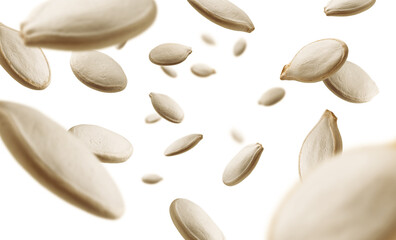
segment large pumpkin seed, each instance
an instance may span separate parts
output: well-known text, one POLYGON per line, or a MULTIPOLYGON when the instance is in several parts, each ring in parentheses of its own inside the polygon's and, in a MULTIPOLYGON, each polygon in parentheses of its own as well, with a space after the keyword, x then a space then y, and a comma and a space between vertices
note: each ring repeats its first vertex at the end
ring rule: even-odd
POLYGON ((124 204, 120 192, 110 176, 96 157, 91 152, 84 143, 68 132, 58 124, 39 112, 26 106, 14 103, 1 101, 0 104, 0 134, 5 144, 18 162, 38 181, 45 187, 60 197, 74 205, 96 215, 107 218, 118 218, 124 213, 124 204))
POLYGON ((71 58, 70 65, 75 76, 83 83, 90 88, 104 92, 117 92, 121 91, 126 88, 127 83, 127 79, 125 74, 120 65, 110 57, 103 53, 95 51, 89 51, 85 52, 74 52, 71 58))
POLYGON ((239 56, 245 51, 247 44, 245 39, 242 38, 240 39, 235 43, 234 47, 233 52, 235 56, 239 56))
POLYGON ((221 26, 228 29, 239 31, 249 32, 248 33, 252 32, 255 28, 252 22, 246 13, 235 5, 227 0, 188 0, 192 7, 193 7, 202 15, 212 22, 221 26))
POLYGON ((177 140, 170 145, 164 152, 165 156, 172 156, 180 154, 185 152, 191 149, 195 146, 203 139, 203 135, 201 134, 191 134, 177 140))
POLYGON ((295 80, 308 83, 321 81, 335 73, 342 67, 346 60, 348 55, 348 48, 346 44, 340 40, 334 39, 323 39, 304 46, 294 57, 290 64, 285 65, 282 71, 280 78, 282 80, 295 80))
POLYGON ((176 78, 177 76, 177 72, 172 68, 168 66, 161 66, 161 68, 165 74, 169 76, 169 77, 176 78))
POLYGON ((155 110, 160 116, 169 121, 175 123, 181 123, 184 117, 184 113, 180 106, 172 99, 168 96, 163 94, 157 93, 150 93, 149 95, 151 99, 152 104, 155 110))
POLYGON ((216 73, 215 69, 205 64, 193 64, 191 68, 191 72, 195 75, 201 77, 207 77, 211 75, 216 73))
POLYGON ((325 14, 328 16, 348 16, 357 14, 365 11, 372 7, 375 4, 376 0, 330 0, 327 5, 324 9, 325 14))
POLYGON ((155 184, 163 180, 164 179, 160 176, 156 174, 147 174, 142 177, 142 181, 147 184, 155 184))
POLYGON ((149 58, 152 63, 159 65, 173 65, 178 64, 184 61, 192 52, 192 48, 184 45, 173 43, 165 43, 167 44, 162 44, 152 49, 149 55, 149 58))
POLYGON ((299 158, 299 172, 301 179, 305 178, 307 174, 317 167, 318 165, 339 153, 341 153, 343 148, 342 140, 337 124, 337 118, 330 110, 326 110, 319 121, 306 137, 301 148, 299 158))
POLYGON ((173 201, 170 206, 170 215, 173 222, 175 226, 179 232, 185 240, 225 240, 223 233, 203 209, 191 201, 186 199, 179 198, 173 201))
POLYGON ((45 89, 50 83, 50 69, 46 57, 40 48, 26 47, 20 37, 20 33, 19 32, 0 23, 0 63, 5 70, 17 81, 21 84, 29 88, 39 90, 45 89))
POLYGON ((350 102, 357 103, 362 103, 370 101, 373 97, 377 95, 379 91, 377 86, 367 73, 357 65, 351 62, 347 61, 339 71, 332 75, 327 79, 323 81, 326 86, 336 95, 342 99, 350 102))
POLYGON ((114 0, 110 1, 106 0, 87 1, 73 0, 50 0, 39 5, 21 25, 21 34, 26 45, 68 50, 88 50, 107 47, 118 44, 138 35, 148 28, 153 22, 156 16, 157 11, 155 2, 152 0, 114 0))
POLYGON ((271 106, 277 103, 283 99, 285 95, 285 91, 283 88, 277 87, 276 88, 272 88, 266 91, 261 97, 258 102, 261 105, 267 106, 271 106))
POLYGON ((116 133, 107 129, 94 125, 83 124, 75 126, 68 130, 86 144, 93 154, 94 153, 102 162, 111 163, 117 163, 124 162, 129 159, 133 152, 133 148, 131 143, 127 139, 116 133))
POLYGON ((256 144, 252 144, 245 147, 231 160, 225 169, 223 175, 223 180, 224 184, 228 186, 232 186, 237 184, 243 181, 252 172, 256 165, 264 149, 261 144, 257 143, 256 144))

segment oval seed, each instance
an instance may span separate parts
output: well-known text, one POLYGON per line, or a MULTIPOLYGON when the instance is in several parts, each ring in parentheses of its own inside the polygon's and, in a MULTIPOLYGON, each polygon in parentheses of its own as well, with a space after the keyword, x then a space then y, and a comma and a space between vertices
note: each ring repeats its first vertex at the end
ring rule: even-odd
POLYGON ((155 110, 160 116, 169 121, 175 123, 181 123, 184 117, 184 113, 180 106, 172 99, 166 95, 157 93, 150 93, 149 95, 151 99, 152 104, 155 110))
POLYGON ((117 92, 121 91, 126 88, 127 83, 127 79, 125 74, 120 65, 110 57, 103 53, 95 51, 88 51, 86 52, 73 52, 70 63, 70 65, 75 76, 83 83, 87 86, 93 89, 104 92, 117 92))
POLYGON ((332 157, 342 152, 343 147, 342 140, 337 124, 337 118, 330 110, 326 110, 319 121, 315 126, 309 133, 305 139, 301 148, 299 158, 299 172, 301 179, 305 179, 308 173, 314 169, 320 164, 332 157))
POLYGON ((285 91, 283 88, 277 87, 276 88, 272 88, 265 92, 261 97, 258 102, 261 105, 267 106, 271 106, 277 103, 283 99, 285 95, 285 91))
POLYGON ((379 91, 377 86, 367 73, 357 65, 351 62, 347 61, 340 70, 322 82, 336 95, 342 99, 350 102, 357 103, 362 103, 370 101, 373 97, 377 95, 379 91))
POLYGON ((158 122, 160 119, 161 121, 161 116, 156 113, 154 113, 149 115, 145 118, 145 122, 148 124, 150 124, 158 122))
POLYGON ((124 211, 124 205, 122 197, 116 185, 106 170, 98 160, 96 156, 92 154, 86 145, 59 125, 41 113, 29 107, 15 103, 0 101, 0 134, 5 144, 14 157, 24 168, 29 173, 46 188, 63 199, 80 208, 98 216, 113 219, 121 217, 124 211))
POLYGON ((228 29, 239 31, 249 32, 248 33, 252 32, 255 28, 252 22, 246 13, 235 5, 227 0, 188 0, 192 7, 194 8, 203 16, 214 23, 228 29))
POLYGON ((201 35, 202 40, 209 45, 216 45, 216 43, 213 37, 210 35, 206 33, 205 33, 201 35))
POLYGON ((124 42, 118 44, 116 47, 118 50, 122 49, 126 44, 128 41, 124 41, 124 42))
POLYGON ((282 80, 294 80, 308 83, 321 81, 335 73, 342 67, 346 60, 348 55, 348 48, 346 44, 340 40, 334 39, 323 39, 304 46, 294 57, 290 64, 284 66, 280 78, 282 80))
POLYGON ((172 68, 168 66, 161 66, 161 68, 165 74, 169 76, 169 77, 176 78, 177 76, 177 72, 172 68))
POLYGON ((192 52, 192 48, 184 45, 173 43, 165 43, 167 44, 162 44, 152 49, 149 55, 149 58, 152 63, 159 65, 173 65, 178 64, 184 61, 192 52))
POLYGON ((207 77, 211 75, 216 73, 215 69, 205 64, 193 64, 191 68, 191 72, 195 75, 199 77, 207 77))
POLYGON ((252 172, 256 165, 264 149, 261 144, 258 143, 254 144, 248 145, 241 150, 229 163, 225 169, 223 175, 223 180, 224 184, 228 186, 232 186, 237 184, 243 181, 252 172))
POLYGON ((242 38, 240 39, 235 43, 233 51, 235 56, 239 56, 245 51, 247 44, 245 39, 242 38))
POLYGON ((51 77, 49 65, 45 56, 41 49, 39 48, 26 47, 20 37, 20 33, 19 32, 0 23, 0 63, 10 76, 26 87, 37 90, 45 89, 50 83, 50 79, 51 77))
POLYGON ((328 16, 348 16, 358 14, 367 10, 373 6, 375 4, 376 0, 330 0, 324 10, 325 14, 328 16))
POLYGON ((203 134, 191 134, 177 140, 170 145, 164 152, 165 156, 172 156, 180 154, 185 152, 191 149, 197 145, 203 138, 203 134))
POLYGON ((382 240, 394 239, 396 233, 394 225, 396 221, 396 206, 395 202, 396 194, 396 151, 394 146, 369 146, 346 152, 341 155, 322 164, 301 183, 297 184, 289 193, 273 216, 269 234, 268 240, 334 240, 371 240, 375 239, 382 240))
POLYGON ((223 233, 204 210, 190 200, 178 198, 173 201, 170 206, 170 215, 173 222, 175 226, 179 232, 185 240, 225 240, 223 233))
POLYGON ((26 45, 67 50, 89 50, 107 47, 118 44, 138 35, 152 25, 157 13, 156 3, 152 0, 98 0, 94 2, 89 1, 71 0, 50 0, 39 5, 21 25, 21 35, 26 45))
POLYGON ((114 132, 99 126, 86 124, 82 124, 73 127, 69 130, 72 134, 84 142, 89 149, 103 162, 108 163, 119 163, 124 162, 129 159, 133 152, 133 148, 131 143, 125 138, 118 134, 114 132))
POLYGON ((142 181, 147 184, 155 184, 163 180, 164 179, 160 176, 156 174, 147 174, 142 177, 142 181))
POLYGON ((238 143, 243 143, 244 139, 244 138, 241 132, 235 129, 231 129, 231 135, 235 142, 236 141, 238 143))

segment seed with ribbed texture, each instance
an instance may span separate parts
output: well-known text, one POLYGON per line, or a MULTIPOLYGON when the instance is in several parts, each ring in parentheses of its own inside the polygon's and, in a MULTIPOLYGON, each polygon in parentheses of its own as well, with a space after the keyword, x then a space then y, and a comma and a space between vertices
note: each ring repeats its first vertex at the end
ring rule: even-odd
POLYGON ((192 52, 192 51, 191 47, 175 43, 166 43, 158 46, 152 49, 149 54, 149 58, 152 63, 159 65, 173 65, 178 64, 184 61, 192 52))
POLYGON ((5 70, 17 81, 21 84, 29 88, 39 90, 45 89, 50 83, 50 69, 46 57, 40 48, 26 47, 20 37, 20 33, 19 32, 0 23, 0 63, 5 70))
POLYGON ((156 3, 152 0, 94 0, 83 1, 77 0, 51 0, 43 3, 38 6, 21 25, 21 35, 26 45, 67 50, 89 50, 107 47, 118 44, 138 35, 148 28, 154 22, 157 12, 156 3))
POLYGON ((159 121, 160 119, 161 121, 161 116, 156 113, 154 113, 149 115, 145 118, 145 122, 148 124, 151 124, 159 121))
POLYGON ((149 94, 152 104, 155 110, 160 116, 169 121, 175 123, 181 123, 184 117, 184 113, 180 106, 172 99, 168 96, 163 94, 157 93, 153 93, 153 92, 149 94))
POLYGON ((261 97, 258 102, 261 105, 267 106, 271 106, 277 103, 283 99, 285 95, 285 91, 283 88, 277 87, 276 88, 272 88, 265 92, 261 97))
POLYGON ((246 40, 242 38, 238 40, 235 44, 233 50, 233 52, 235 56, 239 56, 245 51, 247 44, 246 40))
POLYGON ((215 69, 205 64, 193 64, 191 68, 191 72, 195 75, 201 77, 207 77, 211 75, 216 73, 215 69))
POLYGON ((0 104, 0 134, 5 144, 18 162, 38 181, 46 188, 65 200, 76 206, 96 215, 107 218, 120 218, 124 211, 124 205, 122 197, 116 185, 106 170, 95 155, 94 156, 85 144, 56 123, 41 113, 29 107, 14 103, 1 101, 0 104))
POLYGON ((191 134, 177 140, 170 145, 164 152, 165 156, 172 156, 180 154, 185 152, 191 149, 197 145, 203 138, 203 134, 191 134))
POLYGON ((177 72, 172 68, 168 66, 161 66, 161 68, 165 74, 169 76, 169 77, 176 78, 177 76, 177 72))
POLYGON ((164 179, 160 176, 156 174, 147 174, 142 177, 142 181, 147 184, 155 184, 163 180, 164 179))
POLYGON ((205 211, 200 207, 191 201, 186 199, 179 198, 173 201, 170 206, 170 215, 173 222, 175 226, 179 232, 185 240, 226 240, 222 232, 205 211))
POLYGON ((335 73, 342 67, 346 60, 348 55, 348 47, 343 41, 335 39, 323 39, 304 46, 294 57, 290 64, 285 65, 282 71, 280 78, 282 80, 294 80, 308 83, 321 81, 335 73))
POLYGON ((373 6, 375 4, 376 0, 330 0, 326 7, 324 9, 325 14, 328 16, 348 16, 358 14, 367 10, 373 6))
POLYGON ((202 40, 209 45, 215 45, 216 43, 213 37, 210 35, 206 33, 205 33, 201 35, 202 40))

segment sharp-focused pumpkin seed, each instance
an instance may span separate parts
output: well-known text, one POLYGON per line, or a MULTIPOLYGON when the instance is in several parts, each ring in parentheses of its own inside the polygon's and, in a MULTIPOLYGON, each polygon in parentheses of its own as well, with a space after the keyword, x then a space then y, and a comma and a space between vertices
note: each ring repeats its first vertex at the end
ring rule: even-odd
POLYGON ((192 51, 191 47, 175 43, 165 43, 167 44, 162 44, 154 48, 150 51, 149 58, 152 63, 159 65, 175 65, 180 63, 184 61, 192 52, 192 51))
POLYGON ((87 51, 85 52, 73 52, 70 63, 71 68, 75 76, 83 83, 87 86, 93 89, 104 92, 117 92, 121 91, 126 88, 127 83, 127 79, 125 74, 120 65, 110 57, 103 53, 96 51, 87 51))
POLYGON ((348 16, 358 14, 367 10, 373 6, 375 4, 376 0, 330 0, 327 5, 324 9, 325 14, 328 16, 348 16))
POLYGON ((246 13, 235 5, 227 0, 188 0, 192 7, 194 7, 198 12, 209 20, 216 24, 228 29, 247 32, 249 33, 253 31, 255 28, 252 22, 246 13))
POLYGON ((256 165, 264 149, 261 144, 258 143, 254 144, 248 145, 241 150, 229 163, 225 169, 223 175, 223 180, 224 184, 228 186, 232 186, 237 184, 243 181, 252 172, 256 165))
POLYGON ((348 55, 348 47, 343 41, 335 39, 323 39, 304 46, 294 57, 290 64, 285 65, 282 71, 280 78, 282 80, 294 80, 308 83, 321 81, 335 73, 342 67, 346 60, 348 55))
POLYGON ((238 143, 243 143, 244 139, 244 138, 241 132, 235 129, 231 129, 231 131, 230 132, 233 139, 235 141, 238 143))
POLYGON ((240 39, 235 43, 234 47, 233 52, 235 56, 240 56, 245 50, 247 46, 247 43, 245 39, 242 38, 240 39))
POLYGON ((207 77, 211 75, 216 73, 215 69, 205 64, 193 64, 191 68, 191 72, 195 75, 201 77, 207 77))
POLYGON ((117 163, 124 162, 129 159, 133 152, 133 148, 131 143, 127 139, 120 135, 114 132, 99 126, 84 124, 75 126, 68 130, 70 132, 85 143, 91 151, 93 153, 103 162, 110 163, 117 163))
POLYGON ((173 201, 170 206, 170 215, 173 222, 175 226, 179 232, 185 240, 225 240, 223 233, 206 212, 200 207, 191 201, 186 199, 179 198, 173 201))
POLYGON ((152 104, 155 110, 160 116, 169 121, 175 123, 181 123, 184 117, 184 113, 180 106, 172 99, 168 96, 163 94, 157 93, 150 93, 149 95, 151 99, 152 104))
POLYGON ((168 147, 164 152, 165 156, 172 156, 180 154, 185 152, 191 149, 197 145, 203 138, 203 134, 191 134, 177 140, 170 145, 168 147))
POLYGON ((367 73, 357 65, 351 62, 347 61, 340 70, 322 82, 336 95, 342 99, 350 102, 357 103, 362 103, 370 101, 373 97, 377 95, 379 91, 377 86, 367 73))
POLYGON ((149 115, 145 118, 145 122, 148 124, 156 123, 157 122, 161 120, 161 116, 156 113, 154 113, 149 115))
POLYGON ((177 72, 172 68, 168 66, 161 66, 161 68, 165 74, 169 76, 169 77, 176 78, 177 76, 177 72))
POLYGON ((201 35, 202 40, 209 45, 216 45, 216 43, 213 37, 210 35, 206 33, 205 33, 201 35))
POLYGON ((154 22, 157 12, 156 3, 152 0, 114 0, 110 1, 106 0, 87 1, 73 0, 50 0, 39 5, 21 25, 21 35, 26 45, 67 50, 89 50, 107 47, 118 44, 138 35, 148 28, 154 22))
POLYGON ((0 23, 0 64, 9 74, 12 77, 21 84, 29 88, 39 90, 45 89, 50 83, 50 69, 46 57, 40 48, 26 47, 20 37, 20 33, 19 32, 0 23))
POLYGON ((337 124, 337 118, 330 110, 326 110, 319 121, 306 137, 301 148, 299 158, 299 172, 301 179, 305 179, 306 176, 319 165, 323 162, 336 155, 342 152, 343 147, 342 140, 337 124))
POLYGON ((147 184, 155 184, 163 180, 164 179, 160 176, 156 174, 147 174, 142 177, 142 181, 147 184))
POLYGON ((56 123, 41 113, 33 109, 26 106, 15 103, 0 101, 0 134, 5 144, 14 157, 22 166, 31 175, 46 188, 70 203, 91 213, 102 217, 115 219, 121 217, 124 211, 124 205, 122 197, 116 185, 113 181, 111 177, 96 157, 90 151, 85 144, 56 123))
POLYGON ((283 99, 285 95, 285 91, 284 89, 279 87, 274 87, 276 88, 272 88, 265 92, 261 97, 258 102, 261 105, 267 106, 271 106, 277 103, 283 99))

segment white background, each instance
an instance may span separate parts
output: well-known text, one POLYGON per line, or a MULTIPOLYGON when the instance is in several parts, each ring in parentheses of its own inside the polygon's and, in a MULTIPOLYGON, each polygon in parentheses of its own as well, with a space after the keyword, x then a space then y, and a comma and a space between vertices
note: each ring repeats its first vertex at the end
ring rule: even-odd
MULTIPOLYGON (((113 47, 101 50, 115 59, 123 68, 128 78, 128 87, 120 93, 102 93, 88 88, 75 78, 69 66, 70 52, 45 50, 52 72, 52 82, 46 90, 38 91, 25 88, 0 69, 0 99, 26 104, 41 111, 67 128, 83 123, 100 125, 123 135, 134 145, 133 156, 126 163, 105 165, 118 184, 126 204, 126 212, 121 219, 114 221, 95 217, 65 202, 40 185, 17 164, 4 145, 0 145, 0 239, 118 239, 152 240, 157 239, 182 239, 169 217, 169 205, 176 198, 187 198, 201 206, 221 228, 228 240, 264 239, 272 216, 283 196, 298 180, 298 155, 302 142, 327 108, 337 115, 345 150, 358 145, 393 140, 396 136, 395 91, 396 81, 393 72, 396 50, 396 38, 394 32, 394 11, 396 4, 392 1, 379 1, 369 10, 359 15, 347 17, 326 17, 322 10, 327 0, 284 0, 272 1, 232 0, 249 15, 257 29, 249 34, 225 29, 214 24, 195 11, 186 0, 158 0, 158 16, 152 27, 131 41, 120 51, 113 47), (361 66, 378 85, 381 93, 370 102, 363 104, 348 103, 333 95, 322 83, 306 84, 298 82, 278 80, 282 67, 289 62, 300 48, 313 41, 328 37, 341 39, 349 45, 349 60, 361 66), (264 146, 264 151, 258 164, 250 176, 237 186, 227 187, 222 182, 222 174, 226 165, 244 145, 258 142, 264 146), (166 76, 159 67, 149 62, 148 53, 154 47, 165 42, 174 42, 192 46, 193 52, 186 61, 174 67, 179 76, 175 79, 166 76), (145 124, 144 117, 154 111, 149 96, 150 92, 164 93, 176 100, 184 110, 186 119, 179 125, 162 120, 152 125, 145 124), (202 133, 205 137, 195 148, 184 154, 166 158, 162 152, 174 140, 191 133, 202 133), (258 106, 257 102, 262 93, 270 88, 279 86, 285 88, 287 96, 279 103, 271 107, 258 106), (190 65, 201 62, 213 66, 218 73, 208 78, 198 78, 190 73, 190 65), (234 43, 242 37, 248 41, 248 47, 241 57, 234 57, 232 51, 234 43), (165 179, 157 185, 145 185, 140 178, 147 173, 157 173, 165 179), (230 128, 237 128, 245 137, 244 144, 238 144, 230 138, 230 128), (199 36, 205 32, 213 36, 217 42, 216 46, 205 45, 199 36)), ((25 0, 4 1, 0 9, 0 22, 16 29, 29 13, 41 1, 25 0)))

